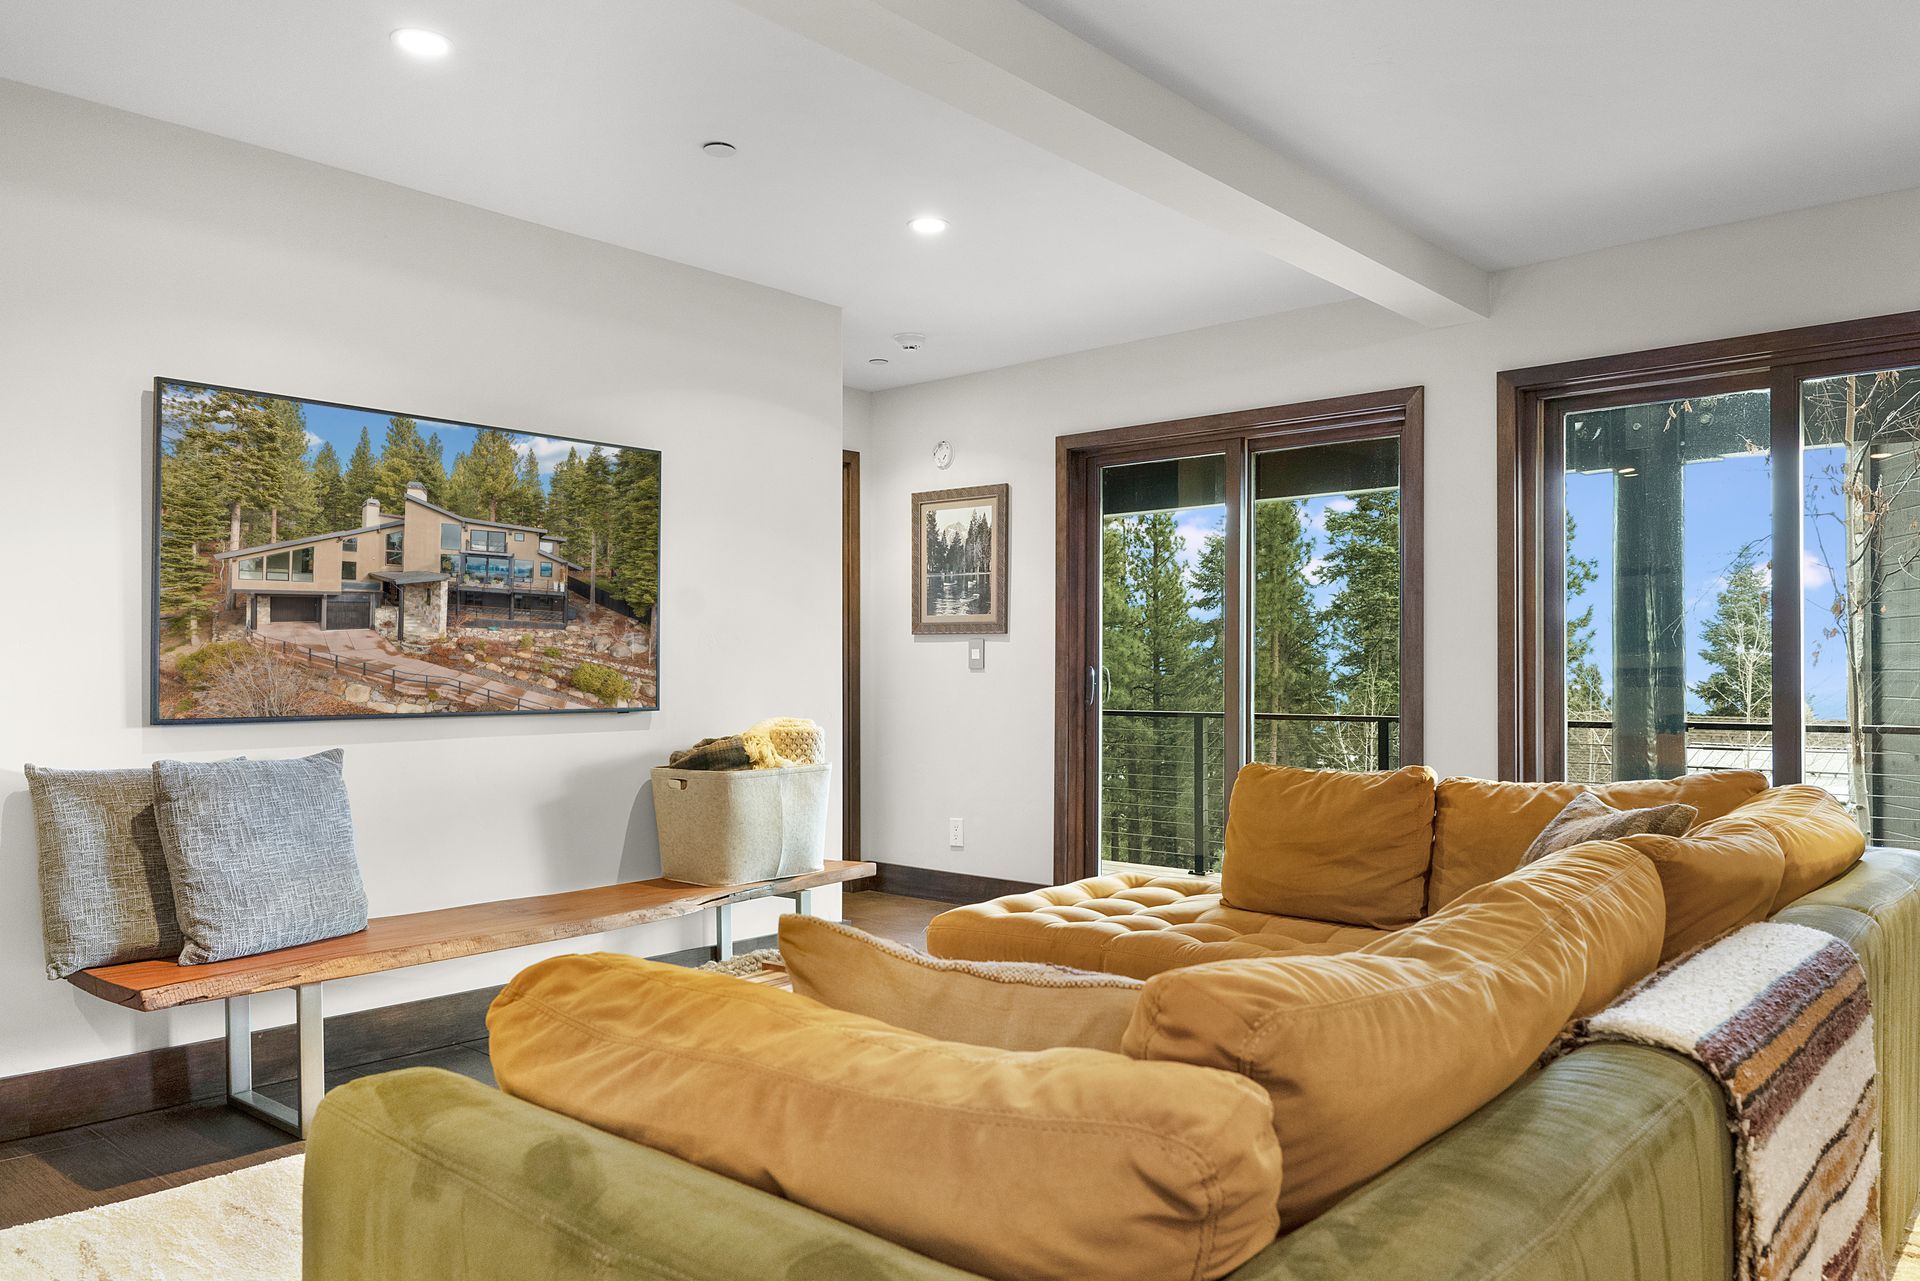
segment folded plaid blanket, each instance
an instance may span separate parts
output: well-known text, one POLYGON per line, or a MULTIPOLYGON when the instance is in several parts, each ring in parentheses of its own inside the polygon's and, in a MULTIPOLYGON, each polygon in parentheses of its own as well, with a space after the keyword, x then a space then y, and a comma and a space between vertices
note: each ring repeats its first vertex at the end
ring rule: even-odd
POLYGON ((669 760, 670 767, 695 770, 731 771, 751 768, 754 763, 741 734, 703 739, 690 748, 671 753, 669 760))
POLYGON ((1724 1090, 1735 1146, 1739 1277, 1744 1281, 1883 1281, 1888 1276, 1879 1219, 1879 1105, 1870 1003, 1864 973, 1853 952, 1829 934, 1789 923, 1753 924, 1659 971, 1605 1010, 1574 1026, 1559 1049, 1597 1041, 1627 1041, 1672 1050, 1699 1064, 1724 1090))

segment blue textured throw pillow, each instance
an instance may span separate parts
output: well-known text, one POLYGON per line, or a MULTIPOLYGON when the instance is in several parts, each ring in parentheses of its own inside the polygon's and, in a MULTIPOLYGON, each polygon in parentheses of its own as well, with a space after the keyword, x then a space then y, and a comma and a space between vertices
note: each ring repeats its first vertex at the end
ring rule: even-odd
POLYGON ((343 753, 337 749, 305 758, 204 763, 161 761, 153 765, 154 814, 185 945, 179 960, 190 965, 245 956, 355 932, 366 927, 367 904, 356 856, 354 834, 342 768, 343 753))

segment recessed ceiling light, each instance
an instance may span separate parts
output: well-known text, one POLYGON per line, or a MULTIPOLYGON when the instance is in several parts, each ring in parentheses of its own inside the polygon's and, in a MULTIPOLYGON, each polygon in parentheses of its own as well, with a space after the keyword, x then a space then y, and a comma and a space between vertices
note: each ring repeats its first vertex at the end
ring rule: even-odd
POLYGON ((401 28, 393 31, 390 38, 399 49, 412 56, 424 59, 438 59, 446 56, 451 51, 451 41, 446 37, 436 32, 417 28, 401 28))
POLYGON ((719 139, 702 143, 702 150, 710 156, 719 157, 726 157, 734 155, 737 149, 734 144, 719 139))
POLYGON ((877 366, 883 366, 890 363, 888 358, 882 357, 868 358, 867 364, 877 366))
POLYGON ((947 220, 934 216, 923 216, 915 218, 909 222, 908 227, 913 231, 924 236, 932 236, 944 233, 949 227, 947 220))

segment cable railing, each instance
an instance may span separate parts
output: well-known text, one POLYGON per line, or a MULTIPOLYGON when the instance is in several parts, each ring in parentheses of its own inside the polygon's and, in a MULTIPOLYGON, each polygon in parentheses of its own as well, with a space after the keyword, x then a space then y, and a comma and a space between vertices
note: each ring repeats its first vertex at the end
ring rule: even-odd
MULTIPOLYGON (((1208 873, 1217 869, 1225 837, 1225 713, 1191 709, 1106 709, 1102 711, 1101 854, 1103 861, 1208 873)), ((1253 759, 1302 767, 1362 770, 1391 768, 1397 756, 1398 716, 1349 713, 1256 712, 1253 759)))
MULTIPOLYGON (((1223 712, 1188 709, 1106 709, 1102 710, 1100 848, 1101 861, 1205 874, 1218 870, 1225 830, 1225 718, 1223 712)), ((1902 844, 1920 840, 1920 726, 1813 721, 1805 723, 1802 776, 1853 807, 1853 735, 1868 739, 1866 816, 1874 840, 1902 844), (1890 749, 1916 755, 1912 769, 1878 760, 1890 749), (1895 750, 1881 740, 1909 738, 1895 750)), ((1253 760, 1310 768, 1373 770, 1394 768, 1397 762, 1397 716, 1358 713, 1255 713, 1253 760)), ((1772 775, 1771 723, 1692 716, 1684 721, 1688 772, 1750 768, 1772 775)), ((1612 720, 1589 717, 1569 718, 1566 778, 1580 783, 1613 782, 1612 720)))

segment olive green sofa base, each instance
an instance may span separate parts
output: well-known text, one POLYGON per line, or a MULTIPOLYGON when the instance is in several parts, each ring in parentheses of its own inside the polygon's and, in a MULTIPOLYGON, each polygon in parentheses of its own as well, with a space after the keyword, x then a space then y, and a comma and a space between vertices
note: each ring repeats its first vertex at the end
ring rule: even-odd
MULTIPOLYGON (((373 1277, 491 1281, 657 1278, 668 1281, 961 1281, 971 1276, 816 1213, 447 1073, 421 1068, 352 1082, 324 1100, 308 1145, 305 1281, 359 1281, 373 1277)), ((1597 1044, 1551 1063, 1234 1272, 1229 1281, 1732 1281, 1732 1155, 1719 1090, 1690 1062, 1648 1047, 1597 1044)), ((1861 956, 1872 994, 1883 1101, 1883 1220, 1890 1250, 1902 1241, 1920 1189, 1920 853, 1873 849, 1859 866, 1776 916, 1843 938, 1861 956)), ((1063 1187, 1060 1214, 1082 1212, 1063 1187)))
POLYGON ((442 1070, 418 1068, 353 1081, 327 1095, 308 1138, 303 1211, 303 1281, 743 1281, 966 1281, 971 1276, 789 1202, 442 1070))

